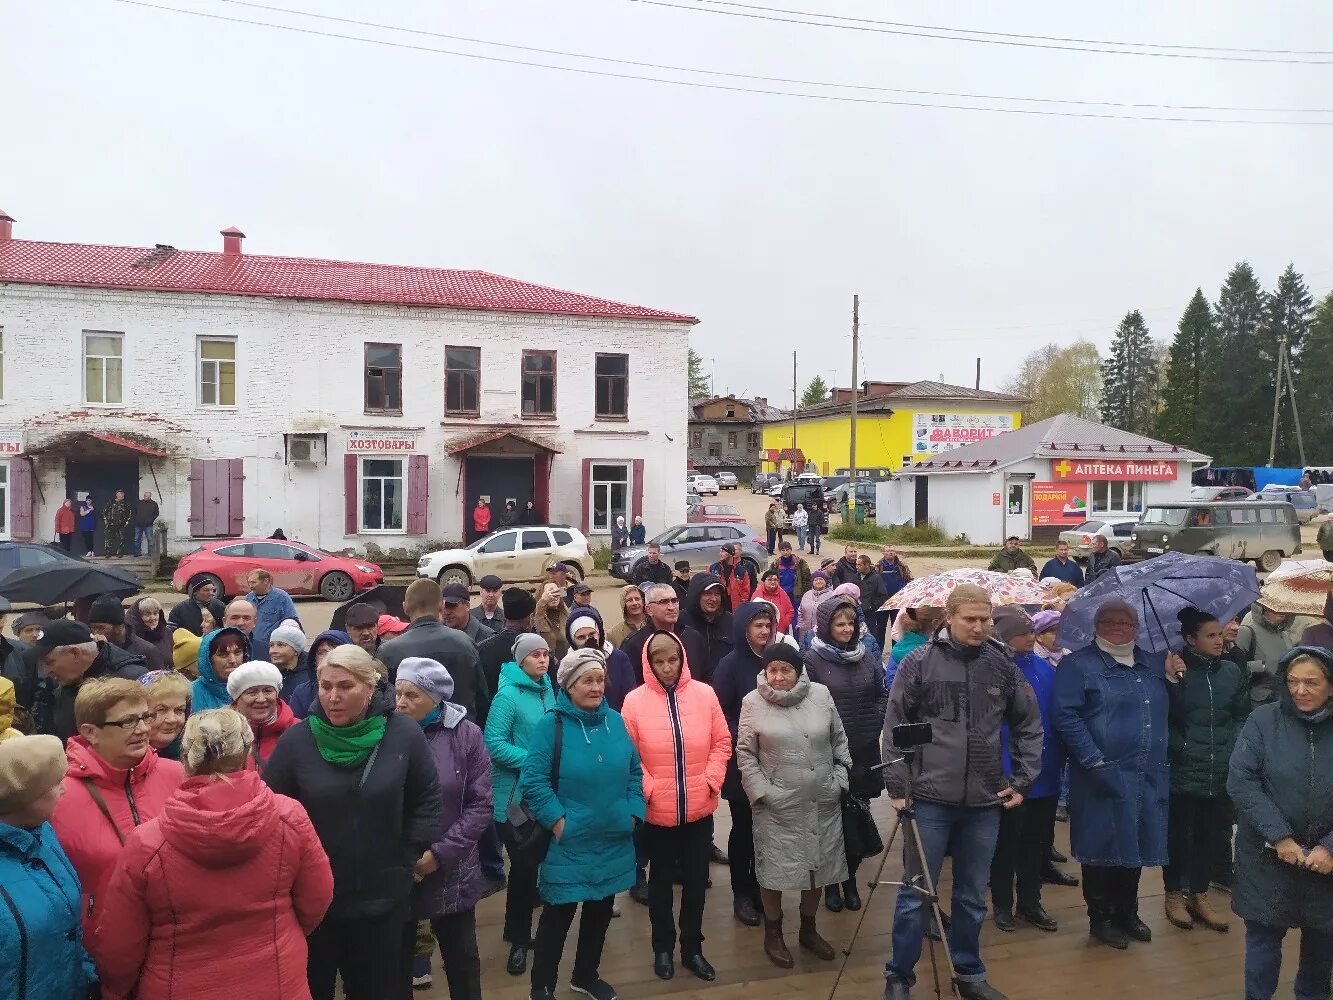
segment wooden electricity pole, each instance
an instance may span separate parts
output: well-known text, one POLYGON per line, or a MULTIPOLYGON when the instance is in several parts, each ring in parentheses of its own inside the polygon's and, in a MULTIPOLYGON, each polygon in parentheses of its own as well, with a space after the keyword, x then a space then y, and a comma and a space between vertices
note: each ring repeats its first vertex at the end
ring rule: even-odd
POLYGON ((795 451, 797 447, 797 418, 798 400, 797 395, 798 391, 797 372, 797 353, 794 349, 792 358, 793 370, 793 385, 792 432, 791 447, 792 451, 791 466, 795 466, 795 451))
POLYGON ((856 500, 857 457, 856 452, 859 385, 858 377, 859 331, 859 295, 854 295, 852 314, 852 355, 851 370, 852 392, 850 415, 850 470, 849 505, 854 512, 856 500))
POLYGON ((1278 355, 1278 368, 1275 383, 1275 391, 1269 453, 1267 466, 1271 468, 1274 464, 1276 453, 1281 398, 1284 392, 1288 394, 1293 412, 1293 420, 1302 470, 1306 465, 1306 458, 1296 398, 1296 392, 1289 358, 1287 338, 1284 334, 1280 341, 1278 355))

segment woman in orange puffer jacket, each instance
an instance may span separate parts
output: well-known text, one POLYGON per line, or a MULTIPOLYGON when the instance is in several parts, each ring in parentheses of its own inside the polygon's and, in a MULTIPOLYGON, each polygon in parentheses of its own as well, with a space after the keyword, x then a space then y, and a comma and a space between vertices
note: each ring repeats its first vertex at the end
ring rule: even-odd
POLYGON ((655 974, 666 980, 674 975, 674 951, 677 938, 673 907, 673 881, 678 875, 683 883, 679 934, 682 964, 702 980, 712 981, 716 974, 702 954, 701 928, 713 834, 713 814, 717 808, 731 750, 730 733, 715 693, 709 685, 692 679, 683 643, 671 632, 655 632, 643 646, 642 669, 644 684, 627 694, 622 710, 625 726, 642 759, 644 796, 648 809, 641 844, 651 865, 649 904, 655 974))

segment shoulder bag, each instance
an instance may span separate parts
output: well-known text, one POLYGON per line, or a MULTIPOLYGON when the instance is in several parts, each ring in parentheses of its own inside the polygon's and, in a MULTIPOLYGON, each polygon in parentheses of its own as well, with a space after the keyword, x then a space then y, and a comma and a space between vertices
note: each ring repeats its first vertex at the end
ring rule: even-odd
MULTIPOLYGON (((522 800, 515 802, 513 797, 518 785, 517 779, 511 792, 506 810, 506 818, 500 825, 500 834, 513 861, 523 866, 535 869, 544 861, 553 835, 551 831, 542 826, 522 800)), ((555 732, 550 781, 553 791, 558 792, 559 772, 561 759, 563 735, 562 717, 557 713, 555 717, 555 732)))

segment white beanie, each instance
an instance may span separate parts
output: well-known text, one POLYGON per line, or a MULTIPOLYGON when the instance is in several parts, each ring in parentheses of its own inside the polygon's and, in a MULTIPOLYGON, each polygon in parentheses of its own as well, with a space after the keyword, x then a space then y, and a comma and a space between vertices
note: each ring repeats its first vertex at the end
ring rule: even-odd
POLYGON ((227 681, 227 692, 233 703, 246 691, 255 687, 270 686, 280 693, 283 685, 282 675, 278 668, 272 664, 264 661, 249 661, 236 668, 230 675, 227 681))
POLYGON ((284 623, 270 632, 270 642, 278 642, 288 645, 299 654, 307 651, 307 643, 305 635, 299 628, 284 623))

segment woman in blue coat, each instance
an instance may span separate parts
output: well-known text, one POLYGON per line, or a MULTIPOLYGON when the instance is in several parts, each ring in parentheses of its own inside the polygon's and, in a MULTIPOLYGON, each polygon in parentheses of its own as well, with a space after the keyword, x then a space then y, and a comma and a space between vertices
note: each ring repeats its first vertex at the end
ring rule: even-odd
POLYGON ((78 877, 48 822, 63 791, 67 762, 63 745, 55 736, 18 736, 0 742, 0 995, 13 1000, 83 1000, 96 975, 83 945, 78 877))
POLYGON ((1163 655, 1144 651, 1135 644, 1140 622, 1134 609, 1120 599, 1107 599, 1095 611, 1095 643, 1064 656, 1055 676, 1053 720, 1069 755, 1069 808, 1072 855, 1082 863, 1083 889, 1093 937, 1115 949, 1126 949, 1130 939, 1149 942, 1152 933, 1138 916, 1138 885, 1142 869, 1167 863, 1167 809, 1169 790, 1167 743, 1168 696, 1163 655))
POLYGON ((598 970, 616 894, 634 886, 636 866, 633 832, 645 815, 640 759, 620 715, 605 704, 605 654, 598 648, 572 649, 560 663, 555 709, 536 724, 521 771, 520 793, 537 820, 554 835, 539 875, 539 893, 545 904, 537 930, 531 978, 533 1000, 554 1000, 559 961, 578 904, 584 904, 570 988, 598 1000, 616 1000, 616 991, 599 977, 598 970), (558 771, 555 767, 557 739, 560 747, 558 771))

